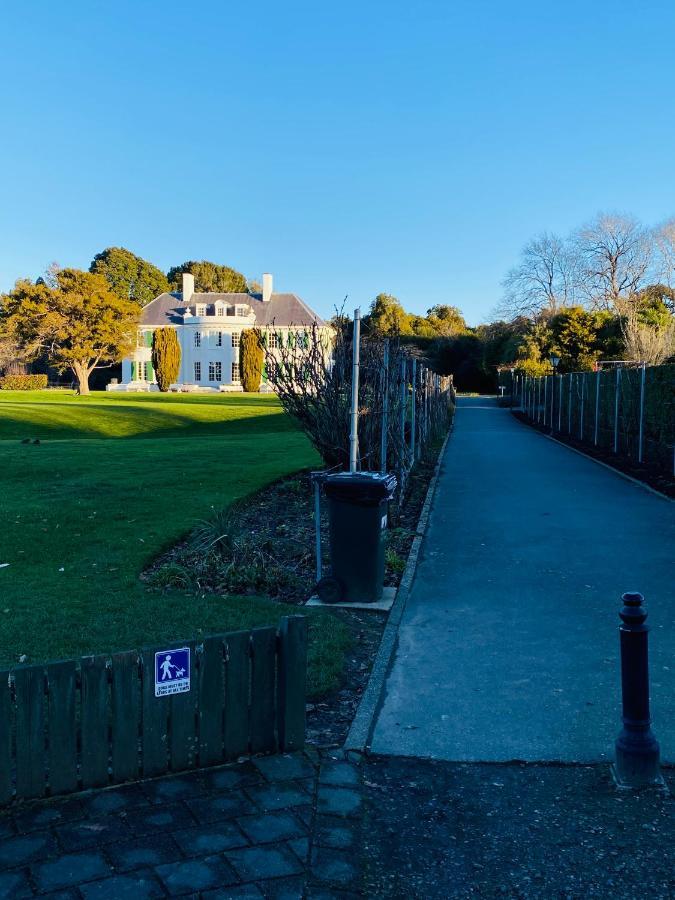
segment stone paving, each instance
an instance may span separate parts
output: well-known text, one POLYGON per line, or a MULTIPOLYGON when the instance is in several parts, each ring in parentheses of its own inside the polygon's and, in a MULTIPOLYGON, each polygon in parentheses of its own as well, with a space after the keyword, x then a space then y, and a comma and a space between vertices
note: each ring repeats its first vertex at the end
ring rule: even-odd
POLYGON ((48 897, 60 900, 115 900, 186 896, 198 898, 296 898, 347 897, 359 895, 358 853, 361 807, 359 768, 335 754, 310 752, 260 758, 228 766, 20 806, 0 813, 0 898, 48 897))

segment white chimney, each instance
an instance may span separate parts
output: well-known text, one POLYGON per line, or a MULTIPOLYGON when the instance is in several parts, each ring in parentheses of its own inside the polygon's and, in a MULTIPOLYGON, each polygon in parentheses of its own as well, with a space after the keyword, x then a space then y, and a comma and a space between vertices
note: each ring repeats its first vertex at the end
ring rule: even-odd
POLYGON ((190 273, 182 273, 182 294, 183 302, 187 304, 191 301, 194 293, 194 276, 190 273))
POLYGON ((263 302, 270 302, 273 290, 273 278, 272 274, 264 273, 263 277, 262 298, 263 302))

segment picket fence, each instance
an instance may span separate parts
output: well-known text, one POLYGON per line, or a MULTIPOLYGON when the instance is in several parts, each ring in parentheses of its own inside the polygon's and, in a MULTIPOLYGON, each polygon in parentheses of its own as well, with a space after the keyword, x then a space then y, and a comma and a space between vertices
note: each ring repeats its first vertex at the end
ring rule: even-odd
POLYGON ((228 762, 243 755, 298 750, 304 745, 307 659, 307 628, 304 616, 282 618, 279 629, 268 627, 214 636, 152 649, 86 657, 41 665, 22 666, 0 672, 0 806, 18 800, 64 794, 228 762), (155 654, 187 647, 191 652, 190 690, 170 696, 155 696, 155 654))

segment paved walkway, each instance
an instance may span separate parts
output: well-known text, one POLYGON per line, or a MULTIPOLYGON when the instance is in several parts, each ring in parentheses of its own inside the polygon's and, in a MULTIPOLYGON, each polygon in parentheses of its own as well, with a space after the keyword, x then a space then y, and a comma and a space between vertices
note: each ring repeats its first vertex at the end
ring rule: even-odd
POLYGON ((0 898, 21 898, 46 895, 55 900, 119 900, 182 896, 214 900, 267 897, 291 899, 353 896, 359 885, 358 853, 361 801, 359 770, 336 755, 308 753, 260 758, 234 765, 20 806, 0 812, 0 898))
POLYGON ((455 430, 447 447, 418 571, 400 628, 398 648, 372 741, 373 752, 461 761, 552 760, 594 762, 610 759, 619 725, 618 614, 620 593, 637 589, 646 596, 651 622, 652 703, 655 729, 665 759, 675 763, 675 505, 541 435, 486 398, 460 399, 455 430))

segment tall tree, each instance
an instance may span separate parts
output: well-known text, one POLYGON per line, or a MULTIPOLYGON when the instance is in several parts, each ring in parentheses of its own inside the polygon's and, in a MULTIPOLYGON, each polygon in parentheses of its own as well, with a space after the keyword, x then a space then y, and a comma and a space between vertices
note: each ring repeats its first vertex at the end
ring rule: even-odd
POLYGON ((89 394, 89 377, 94 369, 108 367, 129 353, 135 345, 139 313, 137 304, 119 297, 111 291, 104 276, 73 269, 62 269, 54 274, 55 286, 23 280, 17 282, 14 289, 2 300, 2 331, 16 340, 28 359, 35 359, 44 354, 58 371, 71 370, 78 381, 80 394, 89 394))
POLYGON ((434 333, 441 336, 448 337, 460 334, 465 332, 467 327, 462 313, 458 307, 444 304, 440 304, 434 306, 427 311, 427 320, 433 329, 434 333))
POLYGON ((180 290, 182 286, 181 277, 183 273, 191 273, 195 279, 195 290, 199 292, 248 293, 248 282, 244 275, 230 267, 203 260, 201 261, 187 261, 180 265, 171 268, 166 275, 173 289, 180 290))
POLYGON ((258 392, 261 384, 264 352, 258 332, 252 329, 246 329, 241 333, 239 350, 240 366, 240 376, 242 387, 245 392, 258 392))
POLYGON ((368 317, 368 324, 373 331, 382 336, 412 335, 411 317, 403 308, 398 299, 392 295, 380 292, 373 300, 368 317))
POLYGON ((160 392, 168 392, 171 384, 177 382, 180 370, 181 354, 181 348, 175 328, 170 327, 156 328, 153 334, 152 355, 152 362, 160 392))
POLYGON ((111 289, 119 298, 131 300, 143 306, 170 289, 168 280, 162 271, 151 263, 122 247, 110 247, 95 256, 90 266, 89 272, 104 275, 111 289))
POLYGON ((521 253, 520 263, 508 273, 503 283, 505 291, 502 303, 503 311, 511 316, 526 315, 535 315, 543 311, 555 314, 560 309, 573 303, 575 290, 576 276, 575 259, 567 242, 556 235, 545 232, 527 243, 521 253))

